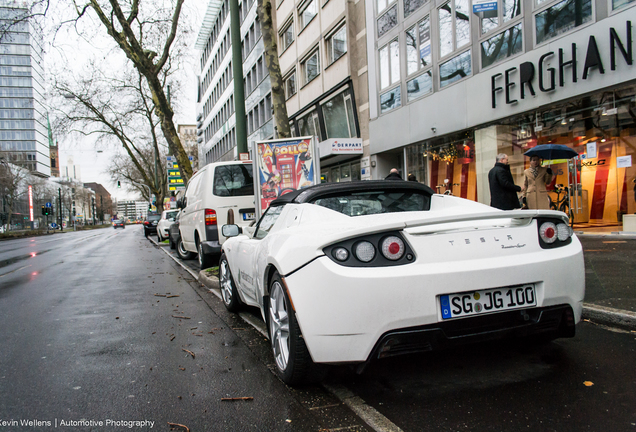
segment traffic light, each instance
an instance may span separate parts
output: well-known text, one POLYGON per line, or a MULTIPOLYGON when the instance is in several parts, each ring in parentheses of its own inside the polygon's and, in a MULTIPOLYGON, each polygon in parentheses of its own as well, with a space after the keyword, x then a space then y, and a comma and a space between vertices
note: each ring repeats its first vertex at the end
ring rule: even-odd
POLYGON ((45 206, 41 206, 41 213, 42 215, 46 215, 47 214, 46 212, 46 208, 45 206))
POLYGON ((121 188, 121 183, 118 179, 117 184, 117 188, 121 188))

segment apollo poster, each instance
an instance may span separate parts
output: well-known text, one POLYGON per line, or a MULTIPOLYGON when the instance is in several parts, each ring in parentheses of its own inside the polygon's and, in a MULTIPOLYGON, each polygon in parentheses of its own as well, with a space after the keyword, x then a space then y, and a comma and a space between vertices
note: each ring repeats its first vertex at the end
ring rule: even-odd
POLYGON ((313 137, 301 137, 297 138, 262 141, 254 143, 254 171, 258 180, 255 184, 255 194, 259 215, 262 215, 272 201, 280 196, 293 191, 315 185, 319 176, 319 156, 316 151, 315 141, 313 137))

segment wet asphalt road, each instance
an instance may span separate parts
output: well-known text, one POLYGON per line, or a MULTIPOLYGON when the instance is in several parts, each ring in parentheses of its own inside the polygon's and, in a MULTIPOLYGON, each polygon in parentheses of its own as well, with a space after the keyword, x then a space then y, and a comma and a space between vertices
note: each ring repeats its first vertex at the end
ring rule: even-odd
MULTIPOLYGON (((345 390, 389 421, 375 430, 432 431, 580 431, 636 431, 636 332, 610 329, 584 322, 579 325, 577 337, 533 347, 518 343, 494 344, 385 360, 372 365, 360 376, 347 367, 334 368, 323 387, 316 386, 293 391, 271 374, 272 361, 267 340, 235 315, 226 312, 220 301, 144 237, 139 227, 129 226, 125 231, 108 229, 5 242, 0 242, 0 327, 0 422, 15 420, 121 420, 154 421, 153 428, 98 427, 57 429, 64 430, 169 430, 168 422, 185 424, 193 431, 266 431, 373 430, 325 389, 345 390), (222 402, 222 397, 254 396, 253 402, 222 402)), ((0 427, 0 430, 51 430, 45 427, 0 427)))
POLYGON ((320 388, 296 391, 287 388, 269 369, 265 338, 232 315, 219 310, 220 316, 212 311, 198 283, 144 237, 139 227, 131 226, 123 230, 104 229, 0 242, 0 249, 0 400, 0 431, 32 431, 55 430, 95 431, 152 430, 169 431, 169 422, 187 426, 192 431, 315 431, 346 426, 350 430, 367 430, 360 419, 320 388), (60 426, 68 423, 93 421, 93 426, 60 426), (225 401, 221 398, 252 397, 251 401, 225 401), (130 424, 111 422, 148 422, 144 426, 128 428, 130 424), (28 420, 44 423, 32 427, 19 424, 28 420))

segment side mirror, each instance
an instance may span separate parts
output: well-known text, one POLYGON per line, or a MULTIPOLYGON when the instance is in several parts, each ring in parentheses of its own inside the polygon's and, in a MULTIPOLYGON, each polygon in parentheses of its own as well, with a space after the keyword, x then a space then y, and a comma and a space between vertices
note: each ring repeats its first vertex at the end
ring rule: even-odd
POLYGON ((171 222, 174 222, 175 220, 175 218, 174 217, 167 219, 171 222))
POLYGON ((246 235, 251 238, 253 238, 256 228, 255 224, 250 226, 246 227, 245 226, 243 230, 246 235))
POLYGON ((225 237, 233 237, 238 236, 241 232, 241 228, 236 225, 230 224, 232 225, 223 225, 222 228, 222 235, 225 237))
POLYGON ((177 200, 177 208, 182 209, 184 209, 186 206, 187 201, 185 197, 184 197, 177 200))

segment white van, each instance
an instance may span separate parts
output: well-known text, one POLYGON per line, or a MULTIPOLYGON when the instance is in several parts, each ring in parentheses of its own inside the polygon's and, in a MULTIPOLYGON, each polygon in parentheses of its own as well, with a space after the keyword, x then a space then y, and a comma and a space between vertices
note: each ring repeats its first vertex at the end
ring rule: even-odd
POLYGON ((191 259, 197 253, 201 270, 215 265, 220 255, 222 243, 227 239, 222 235, 220 227, 226 224, 235 224, 243 227, 248 226, 254 221, 255 215, 254 187, 251 161, 233 161, 208 164, 196 173, 188 182, 184 197, 177 201, 178 208, 182 209, 179 219, 180 240, 177 249, 179 256, 183 259, 191 259))

